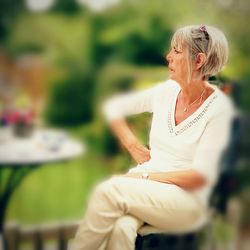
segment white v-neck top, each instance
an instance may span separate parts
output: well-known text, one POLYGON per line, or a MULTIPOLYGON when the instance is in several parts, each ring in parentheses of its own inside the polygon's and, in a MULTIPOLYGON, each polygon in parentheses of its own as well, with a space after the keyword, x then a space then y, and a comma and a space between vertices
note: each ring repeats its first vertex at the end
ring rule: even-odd
POLYGON ((168 80, 146 90, 122 95, 111 99, 104 105, 104 110, 108 121, 123 118, 129 115, 138 114, 144 112, 152 112, 153 114, 149 138, 150 152, 151 158, 149 161, 130 169, 130 172, 161 172, 178 171, 192 169, 196 170, 205 177, 207 181, 205 186, 198 190, 194 191, 198 196, 203 204, 207 205, 210 193, 218 177, 219 171, 219 164, 220 158, 229 141, 230 133, 230 127, 234 112, 233 104, 229 98, 221 91, 215 87, 215 91, 206 99, 198 109, 187 118, 177 125, 175 125, 175 108, 178 94, 181 89, 178 83, 172 80, 168 80))

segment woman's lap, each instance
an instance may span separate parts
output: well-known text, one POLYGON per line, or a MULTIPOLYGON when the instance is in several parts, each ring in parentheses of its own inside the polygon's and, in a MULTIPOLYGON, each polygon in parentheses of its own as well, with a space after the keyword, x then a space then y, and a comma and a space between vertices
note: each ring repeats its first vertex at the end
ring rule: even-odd
POLYGON ((155 227, 169 231, 176 231, 187 230, 188 227, 196 223, 204 213, 203 209, 194 195, 190 192, 186 191, 175 185, 167 184, 148 180, 131 178, 129 177, 114 177, 98 185, 97 189, 100 194, 108 196, 111 200, 115 201, 117 206, 121 209, 123 214, 130 214, 155 227))

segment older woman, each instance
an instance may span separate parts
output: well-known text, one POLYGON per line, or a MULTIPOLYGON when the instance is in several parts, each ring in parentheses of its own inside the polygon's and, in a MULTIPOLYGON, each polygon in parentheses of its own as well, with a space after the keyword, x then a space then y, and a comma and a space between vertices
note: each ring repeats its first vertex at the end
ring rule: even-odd
POLYGON ((208 82, 209 77, 219 72, 227 61, 228 51, 227 40, 221 31, 214 27, 208 26, 189 26, 177 30, 172 39, 171 49, 166 58, 169 65, 170 79, 144 91, 123 95, 109 100, 104 107, 111 129, 138 164, 137 166, 129 170, 127 174, 113 177, 99 185, 95 190, 92 196, 84 219, 80 225, 76 235, 73 250, 95 250, 99 249, 118 250, 133 250, 138 229, 145 223, 170 233, 190 231, 205 216, 208 205, 209 196, 218 176, 218 163, 229 138, 233 107, 229 99, 217 88, 208 82), (153 112, 149 141, 150 149, 141 144, 128 127, 124 117, 144 112, 153 112))

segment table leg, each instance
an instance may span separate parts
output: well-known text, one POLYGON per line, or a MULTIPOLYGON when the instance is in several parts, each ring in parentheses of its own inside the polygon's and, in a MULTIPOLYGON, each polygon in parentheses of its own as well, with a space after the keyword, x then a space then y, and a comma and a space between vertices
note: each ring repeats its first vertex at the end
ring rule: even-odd
POLYGON ((4 243, 4 223, 7 210, 7 207, 12 196, 17 187, 21 184, 22 181, 30 172, 38 167, 38 165, 31 165, 33 166, 28 166, 22 167, 18 166, 12 166, 9 168, 10 172, 8 176, 6 182, 3 178, 3 169, 1 166, 0 171, 1 190, 0 197, 0 248, 2 244, 4 246, 3 249, 7 249, 7 248, 4 243))

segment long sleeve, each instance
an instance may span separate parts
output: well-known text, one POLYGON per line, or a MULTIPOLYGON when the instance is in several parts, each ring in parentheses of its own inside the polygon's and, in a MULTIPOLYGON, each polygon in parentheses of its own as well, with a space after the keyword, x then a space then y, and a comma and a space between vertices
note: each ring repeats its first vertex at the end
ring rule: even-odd
POLYGON ((227 110, 218 114, 208 123, 200 139, 199 143, 197 147, 193 161, 193 168, 203 175, 212 186, 216 182, 218 174, 219 169, 219 165, 223 151, 228 147, 228 145, 231 133, 231 126, 234 114, 232 107, 227 110))
POLYGON ((153 112, 154 106, 154 100, 156 93, 159 89, 161 85, 157 83, 157 85, 148 89, 141 91, 132 92, 120 95, 112 98, 105 102, 103 108, 104 114, 108 122, 109 121, 116 119, 123 118, 130 115, 133 115, 145 112, 153 112))

